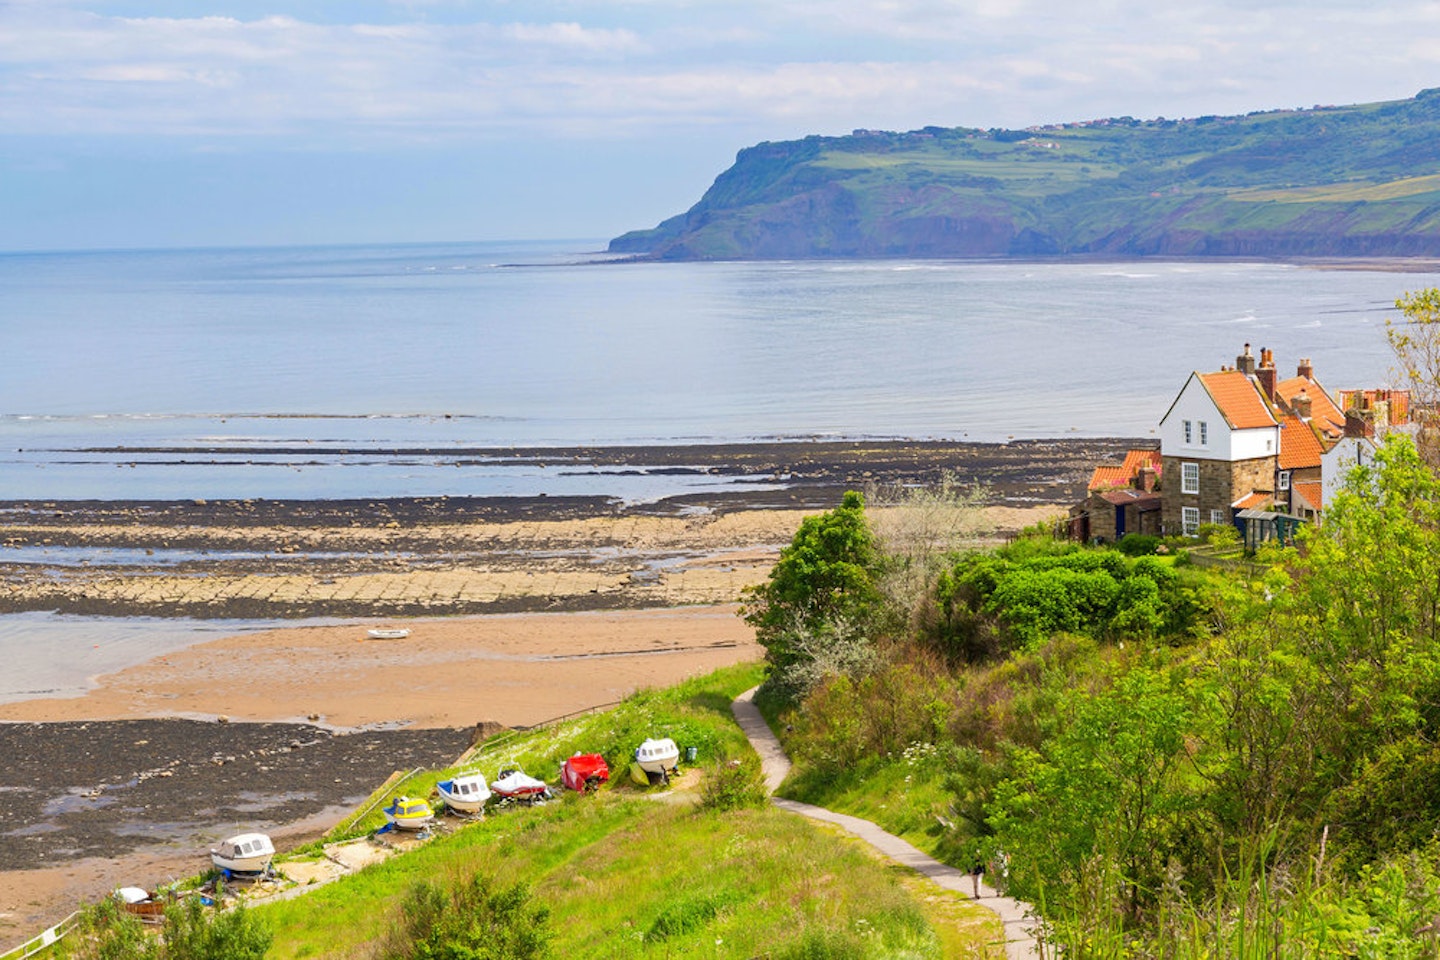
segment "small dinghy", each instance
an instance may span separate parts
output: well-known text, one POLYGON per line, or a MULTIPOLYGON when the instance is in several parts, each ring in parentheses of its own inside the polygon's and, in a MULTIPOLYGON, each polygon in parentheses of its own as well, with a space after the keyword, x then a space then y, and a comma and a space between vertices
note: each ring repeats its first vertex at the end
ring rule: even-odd
POLYGON ((658 777, 662 781, 667 781, 670 774, 678 768, 680 751, 672 738, 646 739, 636 750, 634 756, 636 764, 653 779, 658 777))
POLYGON ((491 792, 502 801, 526 803, 535 803, 552 798, 552 794, 544 782, 529 776, 518 770, 501 771, 500 777, 490 784, 491 792))
POLYGON ((433 810, 424 800, 402 796, 398 796, 382 811, 391 825, 400 830, 418 831, 432 823, 434 816, 433 810))
POLYGON ((596 789, 600 784, 608 781, 610 773, 608 765, 601 754, 576 754, 569 758, 562 764, 560 773, 562 785, 571 790, 581 793, 596 789))
POLYGON ((117 889, 114 894, 125 912, 137 917, 141 923, 156 925, 163 923, 166 903, 156 899, 151 893, 139 887, 123 887, 117 889))
POLYGON ((486 802, 492 795, 483 775, 476 773, 460 774, 452 779, 438 782, 435 786, 441 800, 447 808, 463 814, 472 815, 482 811, 486 802))
POLYGON ((268 868, 275 853, 273 843, 267 835, 259 833, 248 833, 229 838, 210 851, 212 862, 217 869, 233 874, 261 874, 268 868))
POLYGON ((372 628, 367 630, 367 635, 370 639, 393 640, 405 639, 410 635, 411 631, 406 628, 372 628))

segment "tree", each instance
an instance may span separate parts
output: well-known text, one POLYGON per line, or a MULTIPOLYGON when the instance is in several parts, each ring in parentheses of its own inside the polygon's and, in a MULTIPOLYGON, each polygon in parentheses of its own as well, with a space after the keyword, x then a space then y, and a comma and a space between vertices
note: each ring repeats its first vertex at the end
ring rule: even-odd
POLYGON ((1433 465, 1440 464, 1440 422, 1436 422, 1435 411, 1440 408, 1440 289, 1431 287, 1414 293, 1407 293, 1395 302, 1404 319, 1400 321, 1387 320, 1387 338, 1411 390, 1412 416, 1421 426, 1418 446, 1427 461, 1433 465))
POLYGON ((876 584, 881 558, 865 516, 863 495, 850 491, 835 510, 804 518, 790 545, 783 550, 766 583, 748 590, 741 615, 755 628, 757 640, 764 646, 772 686, 793 687, 792 668, 814 660, 813 643, 828 639, 868 644, 867 630, 882 601, 876 584))

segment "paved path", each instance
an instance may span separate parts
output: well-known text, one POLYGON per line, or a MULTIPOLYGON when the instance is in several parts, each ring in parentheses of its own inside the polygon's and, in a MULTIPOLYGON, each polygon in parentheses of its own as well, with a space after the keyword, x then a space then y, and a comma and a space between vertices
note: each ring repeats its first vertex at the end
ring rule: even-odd
MULTIPOLYGON (((970 875, 935 860, 906 841, 883 830, 872 822, 792 800, 771 798, 777 807, 814 819, 835 824, 869 844, 886 857, 927 877, 943 888, 968 897, 972 896, 972 883, 970 875)), ((732 704, 732 711, 739 725, 760 757, 767 788, 773 793, 788 775, 791 765, 779 742, 752 701, 752 689, 740 695, 732 704)), ((1003 896, 981 882, 979 903, 999 916, 1006 932, 1005 948, 1008 960, 1039 960, 1043 955, 1033 933, 1035 921, 1029 918, 1034 909, 1028 904, 1003 896)))

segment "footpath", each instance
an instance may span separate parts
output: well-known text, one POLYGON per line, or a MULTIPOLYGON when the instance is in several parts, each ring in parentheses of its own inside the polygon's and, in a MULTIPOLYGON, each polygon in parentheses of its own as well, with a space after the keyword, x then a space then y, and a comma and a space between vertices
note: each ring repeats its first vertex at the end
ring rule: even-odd
MULTIPOLYGON (((936 860, 902 839, 883 830, 872 822, 796 801, 771 797, 777 807, 820 821, 835 824, 869 845, 887 858, 928 878, 942 888, 972 899, 972 876, 936 860)), ((1035 934, 1036 923, 1031 905, 1003 896, 982 881, 977 903, 996 914, 1005 929, 1005 948, 1007 960, 1040 960, 1044 955, 1035 934)), ((754 688, 735 698, 731 706, 734 716, 760 758, 767 788, 772 795, 789 773, 791 765, 778 740, 752 701, 754 688)))

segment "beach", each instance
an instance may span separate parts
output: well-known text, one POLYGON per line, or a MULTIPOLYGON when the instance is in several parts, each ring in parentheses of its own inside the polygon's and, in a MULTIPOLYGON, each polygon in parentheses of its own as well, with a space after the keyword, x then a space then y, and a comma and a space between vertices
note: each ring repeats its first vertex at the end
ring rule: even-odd
MULTIPOLYGON (((834 505, 847 488, 882 490, 952 477, 958 484, 987 483, 982 528, 997 537, 1056 514, 1081 492, 1094 462, 1118 457, 1125 440, 997 446, 942 444, 809 444, 713 451, 715 469, 764 469, 790 478, 772 489, 627 504, 604 498, 428 498, 361 501, 41 501, 0 503, 0 609, 124 617, 258 617, 279 627, 166 644, 157 654, 133 643, 98 676, 81 675, 64 696, 33 690, 0 703, 0 746, 10 758, 0 789, 8 798, 0 817, 0 945, 18 941, 117 885, 151 885, 204 870, 208 845, 241 829, 265 829, 285 849, 318 835, 395 770, 449 765, 481 732, 535 724, 762 655, 736 604, 744 587, 761 582, 804 516, 834 505), (404 640, 371 639, 374 625, 409 629, 404 640), (317 616, 331 620, 286 628, 285 621, 317 616)), ((671 456, 694 461, 695 451, 656 453, 653 470, 671 456)))

